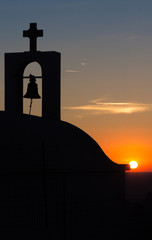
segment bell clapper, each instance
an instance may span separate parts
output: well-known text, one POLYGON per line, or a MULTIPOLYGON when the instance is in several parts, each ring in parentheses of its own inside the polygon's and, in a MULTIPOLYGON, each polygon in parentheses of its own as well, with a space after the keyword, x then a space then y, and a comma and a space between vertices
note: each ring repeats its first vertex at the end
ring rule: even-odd
POLYGON ((33 99, 31 98, 29 109, 29 116, 31 113, 31 111, 33 99))

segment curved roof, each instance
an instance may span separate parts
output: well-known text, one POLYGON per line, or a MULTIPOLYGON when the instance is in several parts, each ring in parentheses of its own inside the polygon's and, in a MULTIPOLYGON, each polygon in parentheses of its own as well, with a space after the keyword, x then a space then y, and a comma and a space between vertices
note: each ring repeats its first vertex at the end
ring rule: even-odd
POLYGON ((44 119, 39 117, 24 115, 17 117, 11 117, 4 112, 0 112, 0 119, 2 128, 0 130, 0 150, 3 160, 0 161, 0 167, 1 171, 38 171, 45 168, 45 171, 58 172, 93 172, 122 171, 129 170, 129 165, 123 165, 117 164, 110 160, 95 141, 90 136, 80 129, 73 125, 63 121, 54 122, 49 119, 44 119))

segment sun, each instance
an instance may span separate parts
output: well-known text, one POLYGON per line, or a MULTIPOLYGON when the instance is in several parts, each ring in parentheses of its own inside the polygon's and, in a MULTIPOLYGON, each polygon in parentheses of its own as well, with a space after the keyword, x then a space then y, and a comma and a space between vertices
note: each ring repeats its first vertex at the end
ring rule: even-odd
POLYGON ((131 169, 136 169, 138 167, 138 163, 136 161, 133 161, 129 162, 129 164, 131 169))

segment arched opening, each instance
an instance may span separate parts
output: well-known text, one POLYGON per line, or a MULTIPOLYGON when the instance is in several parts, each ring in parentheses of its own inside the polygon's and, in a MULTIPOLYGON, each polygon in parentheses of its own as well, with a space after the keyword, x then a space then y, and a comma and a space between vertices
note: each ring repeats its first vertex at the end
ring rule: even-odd
MULTIPOLYGON (((36 62, 31 62, 33 63, 28 64, 25 69, 24 71, 23 78, 23 97, 26 94, 28 86, 29 80, 29 78, 26 78, 31 74, 35 76, 42 76, 42 70, 40 64, 36 62)), ((32 104, 31 111, 30 115, 41 116, 42 116, 42 78, 36 78, 36 82, 38 86, 38 92, 41 97, 40 99, 33 99, 32 104)), ((23 113, 25 114, 29 114, 30 104, 31 100, 27 98, 23 98, 23 113)))

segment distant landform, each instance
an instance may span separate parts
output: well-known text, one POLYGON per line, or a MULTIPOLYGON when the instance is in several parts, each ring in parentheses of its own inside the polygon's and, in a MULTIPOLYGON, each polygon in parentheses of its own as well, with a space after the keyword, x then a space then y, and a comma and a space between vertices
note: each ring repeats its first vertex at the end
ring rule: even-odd
POLYGON ((148 200, 150 201, 150 197, 152 201, 152 172, 126 172, 126 200, 133 202, 143 203, 148 200))

